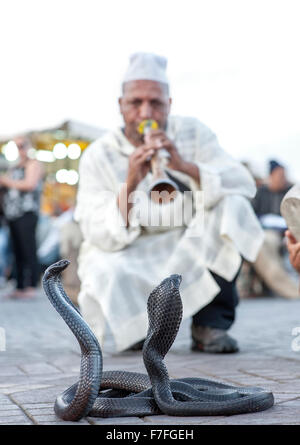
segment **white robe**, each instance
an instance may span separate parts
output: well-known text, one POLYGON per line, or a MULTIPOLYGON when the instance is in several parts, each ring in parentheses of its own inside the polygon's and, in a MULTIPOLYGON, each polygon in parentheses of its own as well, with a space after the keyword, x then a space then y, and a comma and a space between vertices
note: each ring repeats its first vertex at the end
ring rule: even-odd
MULTIPOLYGON (((211 301, 220 290, 209 270, 230 281, 234 278, 241 264, 241 256, 251 262, 255 260, 263 240, 263 233, 249 202, 256 192, 255 184, 247 169, 221 149, 215 135, 204 125, 194 118, 169 117, 167 133, 184 159, 198 165, 201 182, 200 187, 191 177, 170 169, 171 174, 185 184, 194 192, 202 190, 204 217, 199 219, 199 213, 195 213, 188 223, 167 229, 162 227, 143 227, 139 212, 126 229, 117 205, 117 198, 121 184, 125 182, 128 166, 128 158, 135 148, 126 138, 120 128, 113 132, 108 132, 89 146, 80 160, 80 178, 75 216, 80 225, 84 240, 80 250, 78 272, 81 282, 81 288, 78 299, 82 314, 102 344, 107 321, 114 337, 117 351, 123 350, 145 337, 148 327, 146 308, 149 293, 167 276, 174 273, 181 274, 183 279, 180 289, 183 302, 184 318, 191 316, 211 301), (197 236, 191 236, 191 231, 204 223, 197 236)), ((153 175, 149 173, 138 186, 138 191, 148 191, 153 175)))

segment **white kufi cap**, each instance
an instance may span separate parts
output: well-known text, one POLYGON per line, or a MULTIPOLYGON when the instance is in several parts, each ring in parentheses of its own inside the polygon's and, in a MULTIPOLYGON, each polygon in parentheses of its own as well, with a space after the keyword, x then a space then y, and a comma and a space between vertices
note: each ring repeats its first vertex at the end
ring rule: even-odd
POLYGON ((166 74, 167 60, 165 57, 149 53, 140 53, 131 54, 129 66, 127 70, 123 79, 123 83, 136 80, 151 80, 167 84, 169 83, 166 74))

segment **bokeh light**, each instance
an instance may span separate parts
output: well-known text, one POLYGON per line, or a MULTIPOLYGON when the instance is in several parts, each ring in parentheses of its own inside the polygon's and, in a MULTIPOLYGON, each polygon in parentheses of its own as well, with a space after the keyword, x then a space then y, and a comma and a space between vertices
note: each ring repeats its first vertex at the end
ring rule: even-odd
POLYGON ((19 153, 18 148, 15 142, 13 141, 9 141, 8 143, 4 145, 3 149, 3 153, 7 161, 13 162, 17 160, 19 156, 19 153))
POLYGON ((67 154, 67 148, 65 144, 60 142, 60 143, 55 144, 53 148, 53 153, 56 159, 62 159, 66 158, 67 154))
POLYGON ((81 154, 81 150, 80 146, 76 143, 73 143, 69 145, 67 149, 67 154, 70 159, 75 160, 79 158, 81 154))

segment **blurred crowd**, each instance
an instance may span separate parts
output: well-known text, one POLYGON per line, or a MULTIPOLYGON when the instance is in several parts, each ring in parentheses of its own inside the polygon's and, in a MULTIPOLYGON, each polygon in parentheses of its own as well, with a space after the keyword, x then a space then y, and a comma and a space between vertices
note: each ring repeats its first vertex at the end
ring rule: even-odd
POLYGON ((280 206, 284 197, 293 185, 289 180, 286 167, 275 160, 270 160, 268 164, 268 175, 264 178, 255 175, 249 166, 245 164, 253 175, 257 186, 257 192, 252 202, 253 208, 263 228, 265 237, 264 242, 254 263, 249 263, 244 261, 237 283, 241 299, 242 298, 277 295, 285 298, 299 298, 298 277, 290 263, 285 234, 287 227, 286 222, 282 216, 280 210, 280 206))

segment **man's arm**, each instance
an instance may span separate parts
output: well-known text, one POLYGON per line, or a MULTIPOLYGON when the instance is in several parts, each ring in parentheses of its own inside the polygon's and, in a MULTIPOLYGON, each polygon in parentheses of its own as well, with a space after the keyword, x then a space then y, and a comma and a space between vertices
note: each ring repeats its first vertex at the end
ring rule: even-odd
POLYGON ((189 162, 184 162, 184 163, 179 171, 186 174, 192 178, 193 178, 195 182, 199 184, 199 186, 201 185, 200 182, 200 177, 199 170, 196 164, 189 162))
POLYGON ((112 252, 121 250, 131 243, 139 236, 140 230, 139 226, 130 227, 128 230, 124 223, 124 219, 117 204, 117 197, 119 192, 114 179, 110 175, 108 166, 110 161, 105 157, 105 150, 102 150, 102 141, 96 141, 90 147, 86 149, 81 158, 79 166, 79 177, 80 175, 74 218, 80 225, 84 240, 90 245, 95 246, 104 251, 108 251, 112 252))
POLYGON ((153 155, 158 148, 151 143, 150 143, 137 147, 129 159, 128 171, 126 181, 123 185, 117 198, 117 204, 127 227, 129 226, 129 218, 128 220, 129 213, 133 205, 129 200, 130 194, 135 191, 138 185, 150 170, 150 160, 153 155))

